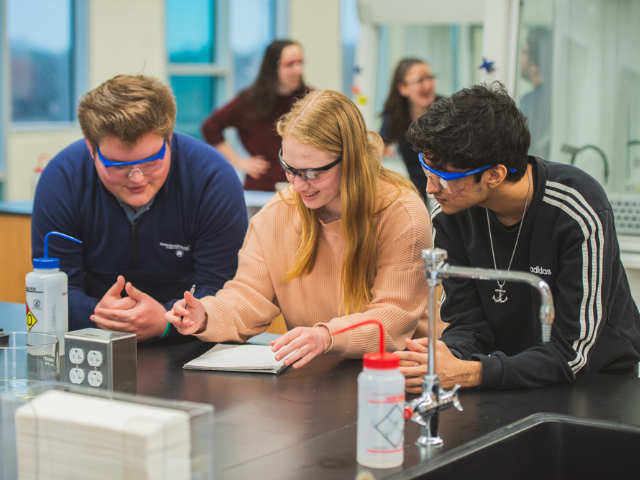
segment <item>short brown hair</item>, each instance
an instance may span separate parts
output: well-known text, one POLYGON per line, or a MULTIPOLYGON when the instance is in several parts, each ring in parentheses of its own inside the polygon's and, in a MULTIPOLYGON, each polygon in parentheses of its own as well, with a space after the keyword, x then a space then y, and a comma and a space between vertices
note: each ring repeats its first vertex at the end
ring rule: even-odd
POLYGON ((84 95, 78 107, 78 119, 84 136, 95 149, 104 137, 115 137, 127 146, 134 146, 139 139, 150 133, 155 133, 168 140, 173 132, 177 110, 174 96, 170 88, 154 78, 141 75, 134 76, 118 75, 84 95))

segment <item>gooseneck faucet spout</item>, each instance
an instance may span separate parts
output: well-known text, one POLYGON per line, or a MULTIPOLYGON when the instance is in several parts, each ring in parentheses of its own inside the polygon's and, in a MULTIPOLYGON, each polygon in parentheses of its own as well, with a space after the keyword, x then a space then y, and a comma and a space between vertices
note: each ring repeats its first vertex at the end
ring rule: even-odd
POLYGON ((537 290, 540 294, 541 302, 539 316, 542 332, 542 341, 546 342, 550 341, 551 330, 555 314, 552 295, 550 288, 546 282, 539 277, 531 273, 514 271, 494 270, 478 268, 451 266, 445 263, 437 268, 437 273, 438 277, 443 278, 454 277, 481 280, 501 280, 528 284, 537 290))
POLYGON ((554 310, 552 294, 547 283, 534 274, 523 272, 451 266, 446 263, 447 253, 444 249, 425 249, 422 253, 425 263, 425 269, 428 287, 428 325, 427 329, 428 341, 428 370, 422 382, 422 395, 406 405, 405 417, 421 425, 422 431, 416 444, 424 446, 434 445, 440 445, 444 442, 439 436, 439 411, 453 406, 462 411, 457 392, 460 386, 456 385, 452 390, 446 391, 441 387, 439 378, 435 373, 435 361, 436 340, 435 336, 436 300, 436 287, 441 284, 443 278, 454 277, 481 280, 495 280, 508 281, 529 284, 539 292, 541 299, 540 311, 539 315, 541 324, 542 336, 542 341, 546 342, 550 341, 552 324, 554 319, 554 310))

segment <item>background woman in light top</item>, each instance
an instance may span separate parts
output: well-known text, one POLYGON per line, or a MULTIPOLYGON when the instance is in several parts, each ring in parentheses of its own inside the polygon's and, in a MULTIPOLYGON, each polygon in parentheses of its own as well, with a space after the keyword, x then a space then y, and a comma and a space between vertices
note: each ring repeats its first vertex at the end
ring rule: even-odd
POLYGON ((384 168, 381 163, 383 144, 377 132, 368 132, 359 109, 343 94, 327 90, 312 92, 294 105, 293 110, 278 121, 278 131, 283 139, 281 163, 292 185, 275 197, 252 219, 239 256, 239 267, 235 278, 215 295, 197 300, 186 291, 184 300, 179 300, 165 317, 183 334, 193 334, 206 341, 219 342, 229 341, 242 342, 266 329, 281 311, 289 331, 272 344, 277 360, 298 349, 284 362, 298 368, 324 352, 355 358, 377 349, 379 334, 375 325, 370 325, 333 337, 328 333, 365 319, 378 319, 384 324, 387 350, 405 349, 404 339, 426 335, 427 288, 421 251, 431 246, 431 226, 427 210, 409 180, 384 168), (185 299, 190 308, 185 310, 185 299))
MULTIPOLYGON (((383 120, 380 133, 386 145, 397 143, 400 154, 405 164, 410 177, 423 198, 426 193, 427 179, 421 167, 418 157, 419 152, 415 152, 405 138, 406 132, 411 123, 419 118, 431 104, 442 97, 436 95, 436 81, 430 65, 422 60, 414 58, 401 59, 396 68, 391 82, 389 94, 386 100, 382 114, 383 120)), ((390 156, 396 153, 389 147, 385 149, 385 154, 390 156)))
POLYGON ((216 111, 205 120, 202 126, 202 133, 207 142, 217 148, 229 161, 233 166, 242 170, 247 174, 244 186, 246 190, 259 190, 274 191, 275 183, 287 180, 279 164, 278 155, 282 140, 275 130, 275 121, 283 114, 289 112, 296 99, 306 94, 308 90, 303 79, 303 63, 302 48, 298 43, 288 40, 276 40, 267 47, 258 76, 254 84, 241 92, 227 104, 216 111), (238 131, 241 142, 249 154, 250 158, 243 158, 224 141, 223 132, 226 127, 235 127, 238 131))

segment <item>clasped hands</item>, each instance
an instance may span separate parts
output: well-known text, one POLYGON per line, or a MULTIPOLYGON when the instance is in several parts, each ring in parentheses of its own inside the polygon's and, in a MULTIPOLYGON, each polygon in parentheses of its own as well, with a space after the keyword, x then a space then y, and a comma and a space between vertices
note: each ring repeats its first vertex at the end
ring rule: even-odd
MULTIPOLYGON (((435 356, 436 360, 436 373, 439 377, 442 388, 450 389, 457 385, 464 387, 473 387, 479 385, 482 379, 482 367, 480 362, 461 360, 454 356, 444 342, 437 340, 435 356)), ((405 377, 405 389, 407 393, 416 394, 422 394, 422 379, 427 374, 428 364, 428 338, 424 337, 416 340, 406 339, 405 342, 408 350, 395 352, 400 358, 400 371, 405 377)))
MULTIPOLYGON (((291 365, 295 368, 300 368, 328 349, 328 329, 322 325, 318 327, 296 327, 270 343, 276 360, 284 359, 284 365, 291 365)), ((186 335, 203 333, 207 329, 208 316, 202 302, 187 291, 184 295, 184 300, 177 301, 170 311, 166 313, 165 320, 175 326, 179 333, 186 335)))
POLYGON ((95 308, 94 313, 90 318, 100 328, 107 330, 136 334, 138 342, 161 336, 166 328, 164 317, 166 310, 161 304, 148 295, 137 289, 129 282, 125 282, 124 277, 120 275, 114 285, 108 290, 95 308), (128 297, 120 297, 123 289, 127 292, 128 297))

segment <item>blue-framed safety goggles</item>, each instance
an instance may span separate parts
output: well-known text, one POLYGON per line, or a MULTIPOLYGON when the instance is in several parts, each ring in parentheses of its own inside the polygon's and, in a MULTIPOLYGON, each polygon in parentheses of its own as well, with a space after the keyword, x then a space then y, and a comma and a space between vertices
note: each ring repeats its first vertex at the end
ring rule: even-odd
MULTIPOLYGON (((444 172, 436 170, 432 168, 427 165, 423 158, 423 154, 419 153, 418 157, 421 164, 424 169, 431 173, 436 175, 444 180, 449 181, 458 179, 466 177, 486 170, 492 166, 488 165, 474 169, 464 172, 444 172)), ((516 172, 516 169, 508 169, 510 173, 516 172)))
POLYGON ((97 154, 99 159, 105 167, 115 166, 119 166, 134 165, 149 162, 156 160, 162 159, 165 157, 166 149, 166 139, 164 139, 163 145, 158 153, 150 157, 144 159, 125 162, 112 161, 104 157, 97 146, 96 147, 97 154))

